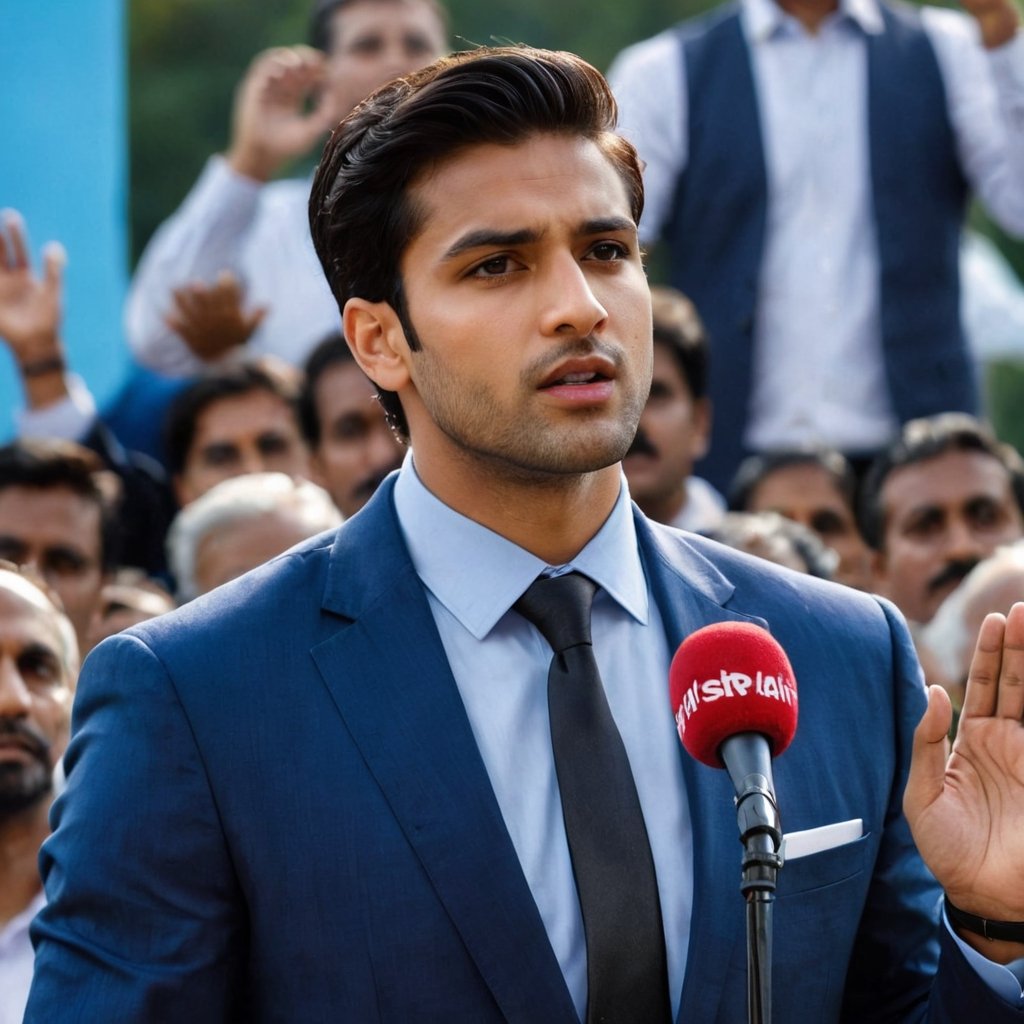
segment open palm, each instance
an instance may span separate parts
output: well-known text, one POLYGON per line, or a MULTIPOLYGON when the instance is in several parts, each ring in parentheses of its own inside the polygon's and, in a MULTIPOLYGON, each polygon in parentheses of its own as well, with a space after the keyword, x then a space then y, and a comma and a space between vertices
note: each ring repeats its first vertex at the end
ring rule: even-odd
POLYGON ((1004 921, 1024 921, 1024 800, 1024 619, 1024 604, 1015 604, 1008 616, 989 615, 982 626, 970 671, 962 715, 952 752, 947 759, 945 736, 951 711, 945 691, 931 687, 928 708, 915 735, 912 767, 903 804, 922 857, 956 906, 980 917, 1004 921))

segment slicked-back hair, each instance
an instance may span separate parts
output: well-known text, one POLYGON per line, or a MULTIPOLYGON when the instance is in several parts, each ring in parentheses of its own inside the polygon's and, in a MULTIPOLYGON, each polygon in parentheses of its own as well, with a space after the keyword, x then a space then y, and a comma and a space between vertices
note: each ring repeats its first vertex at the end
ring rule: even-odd
POLYGON ((118 507, 100 483, 100 475, 104 468, 103 463, 95 453, 73 442, 52 438, 24 438, 0 447, 0 491, 13 487, 44 491, 65 489, 97 507, 100 519, 100 537, 101 567, 104 572, 111 572, 117 563, 119 551, 118 507))
MULTIPOLYGON (((422 228, 425 213, 410 200, 410 187, 440 163, 471 146, 487 144, 514 146, 540 134, 585 138, 596 143, 618 171, 624 183, 634 220, 638 223, 643 205, 641 170, 633 145, 614 133, 618 109, 607 83, 597 70, 574 54, 521 47, 479 48, 447 57, 385 86, 359 105, 336 129, 327 144, 313 182, 309 210, 312 239, 340 310, 351 297, 390 304, 400 319, 411 349, 419 347, 406 307, 400 271, 401 256, 422 228)), ((394 430, 408 440, 408 427, 396 394, 380 390, 379 397, 394 430)))
POLYGON ((910 421, 904 425, 898 437, 871 464, 862 482, 857 510, 859 527, 866 542, 874 550, 883 551, 885 546, 886 515, 882 502, 882 493, 886 480, 897 469, 927 461, 949 452, 975 452, 988 455, 1003 465, 1006 470, 1016 502, 1024 516, 1024 463, 1015 448, 1000 441, 983 422, 965 413, 944 413, 910 421))
POLYGON ((294 413, 298 424, 298 387, 290 375, 279 371, 269 362, 242 363, 221 369, 207 371, 177 394, 167 409, 164 421, 164 443, 168 470, 173 474, 180 474, 184 469, 194 441, 199 416, 210 406, 223 399, 264 391, 281 398, 294 413))
POLYGON ((310 45, 329 54, 335 42, 332 31, 332 24, 335 14, 347 7, 362 3, 388 3, 413 2, 425 4, 435 13, 446 35, 449 23, 447 9, 437 0, 318 0, 313 6, 310 18, 309 35, 310 45))

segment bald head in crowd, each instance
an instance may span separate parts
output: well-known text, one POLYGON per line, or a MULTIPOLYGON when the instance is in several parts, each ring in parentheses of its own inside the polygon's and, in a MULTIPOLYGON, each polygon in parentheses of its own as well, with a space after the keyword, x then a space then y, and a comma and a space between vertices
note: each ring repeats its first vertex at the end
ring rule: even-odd
POLYGON ((178 596, 183 601, 189 601, 253 569, 305 539, 341 524, 342 517, 326 491, 310 481, 295 479, 279 473, 253 473, 220 482, 180 512, 172 524, 167 541, 169 563, 178 585, 178 596))

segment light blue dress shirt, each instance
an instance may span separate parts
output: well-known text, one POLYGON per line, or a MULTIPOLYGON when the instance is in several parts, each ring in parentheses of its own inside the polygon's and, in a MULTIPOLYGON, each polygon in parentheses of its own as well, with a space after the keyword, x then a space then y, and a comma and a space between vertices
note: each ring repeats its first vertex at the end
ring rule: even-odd
MULTIPOLYGON (((584 1017, 587 995, 585 938, 565 832, 551 746, 547 702, 547 678, 552 650, 536 629, 511 608, 538 575, 578 570, 600 584, 591 615, 594 649, 610 706, 630 760, 648 832, 656 871, 664 926, 673 1020, 678 1012, 688 950, 693 898, 692 829, 680 762, 681 753, 668 698, 669 651, 663 624, 643 571, 625 476, 616 505, 604 525, 578 556, 565 566, 551 566, 517 545, 443 504, 418 479, 410 452, 403 465, 394 490, 398 517, 416 572, 426 589, 428 602, 509 834, 579 1015, 584 1017)), ((960 940, 944 922, 964 955, 990 988, 1012 1005, 1024 1005, 1024 960, 1007 967, 988 961, 960 940)))
POLYGON ((566 838, 551 746, 547 701, 547 679, 552 650, 536 629, 510 607, 543 571, 577 569, 601 585, 591 613, 594 648, 610 706, 631 762, 656 868, 665 935, 673 1018, 678 1011, 689 937, 693 890, 691 828, 680 760, 682 756, 670 709, 667 678, 670 655, 663 625, 641 565, 628 491, 624 477, 618 501, 604 526, 567 567, 552 567, 506 539, 449 508, 428 491, 417 476, 410 455, 403 466, 394 492, 398 517, 417 573, 426 588, 428 601, 508 830, 579 1015, 584 1016, 587 995, 585 938, 566 838))

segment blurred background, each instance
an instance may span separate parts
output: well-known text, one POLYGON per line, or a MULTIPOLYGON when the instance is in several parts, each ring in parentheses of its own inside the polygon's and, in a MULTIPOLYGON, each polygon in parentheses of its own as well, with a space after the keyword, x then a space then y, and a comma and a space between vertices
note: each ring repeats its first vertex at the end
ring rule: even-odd
MULTIPOLYGON (((21 209, 31 228, 34 253, 47 239, 60 237, 68 248, 66 341, 74 364, 102 402, 114 395, 124 375, 127 348, 121 334, 121 303, 130 270, 153 231, 178 206, 210 154, 227 143, 233 90, 253 55, 267 46, 306 41, 311 0, 65 0, 0 0, 0 62, 9 85, 0 98, 3 156, 0 160, 0 206, 21 209)), ((449 0, 452 34, 459 49, 478 44, 516 42, 575 51, 604 71, 621 48, 714 5, 706 0, 470 0, 449 0)), ((1024 362, 1002 342, 984 354, 988 409, 1002 437, 1024 450, 1024 362)), ((1024 244, 1008 240, 976 209, 971 222, 1000 248, 1018 280, 1024 277, 1024 244)), ((0 354, 0 404, 8 411, 20 399, 6 352, 0 354)), ((0 416, 0 439, 11 435, 9 415, 0 416)), ((650 276, 658 281, 658 260, 654 253, 650 276)), ((1015 344, 1024 354, 1024 335, 1015 344)))

